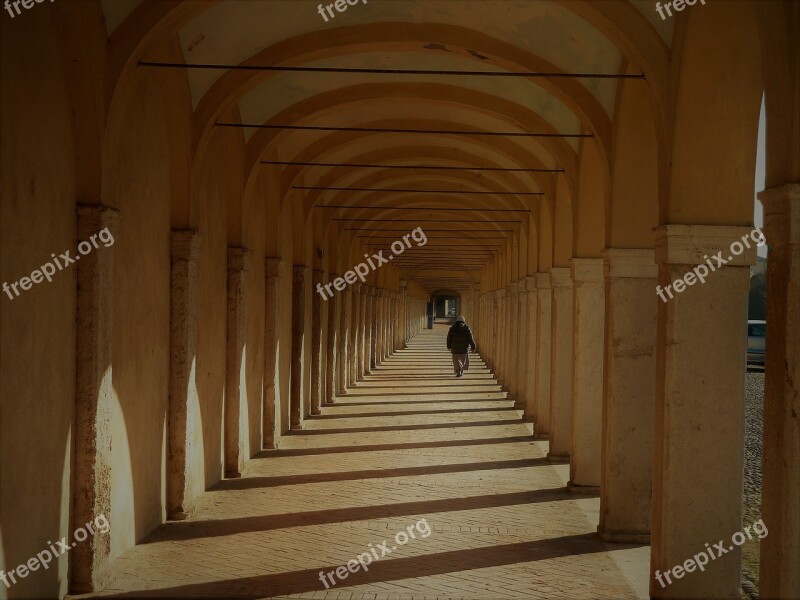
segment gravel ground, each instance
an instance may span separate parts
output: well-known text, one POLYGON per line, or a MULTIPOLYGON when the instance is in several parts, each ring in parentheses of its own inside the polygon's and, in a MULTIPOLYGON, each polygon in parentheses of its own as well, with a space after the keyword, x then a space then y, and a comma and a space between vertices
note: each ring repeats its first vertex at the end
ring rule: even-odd
MULTIPOLYGON (((755 370, 746 374, 745 435, 744 494, 743 519, 743 527, 760 520, 761 488, 762 439, 764 372, 755 370)), ((759 541, 757 537, 755 540, 748 540, 743 546, 742 584, 744 590, 750 598, 758 599, 759 541)))

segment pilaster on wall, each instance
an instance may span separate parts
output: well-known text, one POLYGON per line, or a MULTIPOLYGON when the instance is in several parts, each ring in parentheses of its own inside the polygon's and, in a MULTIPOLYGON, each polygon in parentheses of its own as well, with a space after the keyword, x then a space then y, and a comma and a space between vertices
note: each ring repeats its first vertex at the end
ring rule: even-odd
POLYGON ((170 352, 170 375, 168 415, 167 488, 167 519, 180 520, 187 518, 192 512, 193 470, 190 459, 195 454, 194 441, 200 418, 195 372, 197 345, 198 266, 202 247, 202 236, 195 230, 173 230, 171 240, 170 352))
POLYGON ((278 371, 277 340, 280 318, 280 309, 278 298, 281 287, 280 282, 286 262, 279 258, 267 258, 265 266, 265 341, 264 345, 265 363, 263 386, 263 433, 262 448, 267 449, 273 449, 277 447, 279 435, 288 432, 289 424, 281 422, 279 387, 277 380, 278 371))
POLYGON ((800 182, 765 190, 758 195, 764 207, 764 231, 769 247, 768 267, 766 361, 765 373, 763 474, 761 515, 771 531, 778 531, 781 535, 770 535, 761 540, 760 593, 765 598, 800 597, 800 182))
POLYGON ((601 496, 600 519, 598 531, 605 541, 647 543, 650 539, 654 408, 655 404, 656 338, 658 302, 656 291, 658 269, 653 249, 607 249, 604 254, 606 287, 605 384, 603 393, 601 496))
POLYGON ((356 386, 359 379, 358 370, 358 363, 361 357, 361 322, 363 318, 364 310, 362 301, 361 284, 357 282, 350 286, 352 307, 352 313, 350 337, 350 359, 348 364, 350 384, 351 387, 356 386))
POLYGON ((547 460, 560 463, 569 462, 573 432, 573 414, 572 410, 573 394, 573 283, 570 267, 553 267, 551 271, 552 294, 551 329, 552 335, 551 358, 552 362, 551 385, 550 446, 547 460))
POLYGON ((576 492, 595 493, 599 491, 601 469, 600 465, 603 380, 605 310, 604 275, 603 258, 572 258, 571 263, 573 282, 573 307, 574 313, 573 328, 573 440, 571 453, 569 489, 576 492))
MULTIPOLYGON (((665 302, 658 301, 657 367, 653 483, 653 515, 651 539, 651 569, 664 571, 680 564, 709 541, 728 539, 742 527, 744 393, 749 266, 755 262, 755 245, 734 257, 730 247, 751 231, 747 227, 667 225, 657 229, 656 258, 659 265, 659 283, 664 289, 719 252, 728 264, 709 271, 704 283, 697 281, 665 302)), ((736 546, 715 561, 713 570, 707 570, 702 578, 677 579, 665 589, 652 580, 650 592, 653 597, 688 598, 705 597, 739 597, 741 548, 736 546)))
POLYGON ((245 375, 243 367, 243 355, 245 343, 245 282, 244 273, 248 270, 252 252, 247 249, 239 247, 229 247, 227 257, 227 343, 224 444, 225 464, 225 477, 240 477, 246 456, 247 424, 244 417, 247 413, 247 400, 243 383, 245 375))
MULTIPOLYGON (((115 253, 112 245, 84 255, 76 265, 77 275, 76 364, 75 488, 72 520, 76 529, 101 514, 111 520, 111 420, 114 397, 111 373, 113 338, 113 305, 115 253)), ((72 591, 77 594, 100 590, 106 581, 110 554, 110 534, 91 537, 72 549, 72 591)), ((118 234, 119 212, 113 208, 101 205, 84 205, 77 208, 77 240, 88 242, 91 236, 107 227, 115 240, 118 234)))

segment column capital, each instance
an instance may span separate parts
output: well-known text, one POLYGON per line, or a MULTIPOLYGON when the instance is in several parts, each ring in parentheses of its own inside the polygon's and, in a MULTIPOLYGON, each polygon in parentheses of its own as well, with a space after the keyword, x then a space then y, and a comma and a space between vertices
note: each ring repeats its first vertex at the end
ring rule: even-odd
POLYGON ((171 235, 171 257, 173 261, 180 261, 197 262, 201 255, 203 236, 195 230, 172 230, 171 235))
POLYGON ((571 269, 568 267, 553 267, 551 270, 551 284, 553 288, 569 287, 573 287, 573 283, 571 269))
POLYGON ((516 283, 518 292, 524 292, 528 291, 527 281, 527 277, 524 276, 519 279, 518 279, 516 283))
POLYGON ((526 284, 526 288, 530 291, 535 291, 537 288, 537 278, 535 274, 533 275, 529 275, 525 277, 526 284))
POLYGON ((550 272, 538 272, 535 274, 536 282, 536 289, 551 289, 551 279, 550 272))
POLYGON ((655 249, 635 249, 607 248, 603 253, 605 274, 610 277, 621 278, 650 278, 654 279, 658 277, 658 266, 655 261, 655 249))
POLYGON ((324 270, 317 269, 313 269, 312 276, 312 281, 313 285, 319 284, 323 284, 325 274, 324 270))
POLYGON ((800 183, 790 183, 763 190, 758 193, 758 199, 763 203, 765 216, 764 232, 770 245, 791 244, 800 244, 800 183))
POLYGON ((519 289, 518 284, 515 280, 515 282, 511 282, 505 287, 507 295, 515 295, 519 293, 519 289))
POLYGON ((748 238, 751 248, 746 248, 741 241, 753 231, 751 227, 712 225, 664 225, 656 228, 655 260, 660 264, 701 265, 713 256, 721 252, 727 266, 749 266, 756 263, 756 243, 748 238), (735 243, 743 248, 737 256, 733 254, 732 247, 735 243))
POLYGON ((234 271, 245 272, 249 270, 250 261, 252 256, 252 251, 243 247, 228 247, 227 252, 227 267, 228 271, 234 271))
POLYGON ((571 270, 574 283, 603 283, 604 279, 604 260, 601 258, 571 258, 571 270))
POLYGON ((267 257, 265 260, 265 274, 269 277, 275 277, 279 276, 282 269, 285 263, 285 260, 281 258, 271 257, 267 257))
POLYGON ((505 298, 507 294, 507 292, 506 288, 503 288, 496 290, 496 297, 500 299, 505 298))

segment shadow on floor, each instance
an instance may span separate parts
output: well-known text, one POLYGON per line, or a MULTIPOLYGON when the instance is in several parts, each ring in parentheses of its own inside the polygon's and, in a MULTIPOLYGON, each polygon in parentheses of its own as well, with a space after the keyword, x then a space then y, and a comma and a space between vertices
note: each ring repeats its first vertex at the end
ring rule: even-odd
POLYGON ((545 457, 544 458, 526 459, 457 464, 434 465, 355 471, 333 472, 266 477, 256 476, 222 480, 210 489, 213 491, 234 490, 302 484, 384 478, 414 476, 487 470, 510 469, 544 466, 553 466, 545 457))
POLYGON ((352 507, 337 509, 226 519, 171 522, 162 526, 141 543, 146 544, 267 531, 281 529, 357 521, 373 520, 411 515, 427 515, 437 513, 473 510, 568 500, 574 500, 575 496, 562 487, 529 491, 400 503, 352 507))
MULTIPOLYGON (((608 551, 608 547, 593 534, 584 534, 437 553, 403 558, 385 558, 370 565, 367 572, 359 571, 338 582, 334 590, 343 591, 350 585, 360 585, 432 576, 493 567, 608 551)), ((229 597, 233 584, 237 589, 236 598, 262 598, 326 590, 320 578, 320 571, 332 572, 341 565, 329 565, 298 571, 232 579, 157 589, 147 591, 104 595, 103 598, 149 598, 229 597)), ((632 548, 638 545, 615 545, 615 549, 632 548)), ((424 539, 418 539, 413 542, 416 546, 424 545, 424 539)))

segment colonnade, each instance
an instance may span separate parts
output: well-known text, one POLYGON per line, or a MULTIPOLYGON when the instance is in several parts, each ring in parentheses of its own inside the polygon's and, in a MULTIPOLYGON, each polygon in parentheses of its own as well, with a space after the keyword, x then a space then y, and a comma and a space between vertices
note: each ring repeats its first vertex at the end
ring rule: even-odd
MULTIPOLYGON (((569 490, 578 493, 600 493, 599 533, 606 541, 651 543, 653 572, 679 565, 709 543, 727 539, 750 523, 742 523, 744 428, 744 392, 749 265, 755 264, 755 242, 711 273, 704 283, 663 303, 655 290, 685 275, 721 249, 733 247, 753 230, 744 227, 667 225, 658 229, 655 249, 607 248, 598 258, 571 258, 569 265, 531 274, 489 290, 476 283, 463 302, 480 351, 533 427, 535 437, 550 440, 549 460, 570 463, 569 490)), ((766 211, 764 232, 770 249, 769 326, 765 392, 763 518, 775 531, 775 536, 761 543, 762 589, 770 589, 770 578, 781 577, 784 585, 796 585, 800 564, 789 564, 786 556, 796 556, 800 535, 795 514, 799 499, 776 476, 782 465, 797 475, 800 455, 795 418, 785 412, 797 397, 798 289, 799 240, 800 197, 797 183, 767 190, 760 195, 766 211)), ((732 547, 701 580, 692 581, 692 594, 705 590, 712 597, 736 597, 740 584, 738 548, 732 547)), ((656 597, 663 591, 654 585, 650 592, 656 597)))

